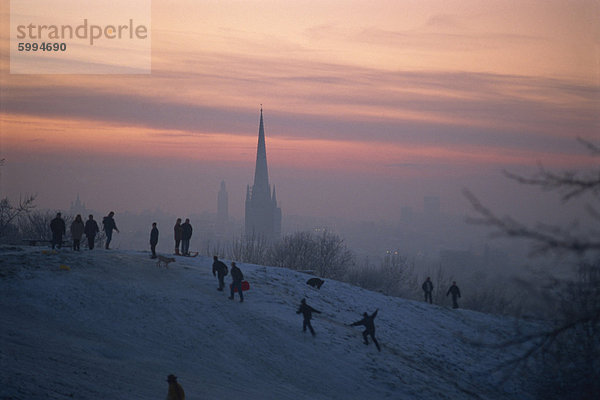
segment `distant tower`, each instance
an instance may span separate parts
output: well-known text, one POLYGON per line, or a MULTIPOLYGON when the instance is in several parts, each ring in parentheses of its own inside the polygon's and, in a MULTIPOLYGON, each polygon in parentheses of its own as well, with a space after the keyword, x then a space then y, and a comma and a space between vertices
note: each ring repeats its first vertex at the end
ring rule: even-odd
POLYGON ((85 217, 86 211, 85 203, 80 202, 80 197, 78 192, 75 202, 71 202, 70 209, 69 211, 72 216, 77 216, 75 215, 80 214, 85 217))
POLYGON ((261 106, 257 154, 253 188, 247 187, 245 207, 245 232, 247 237, 252 237, 261 236, 269 240, 277 239, 281 233, 281 223, 282 217, 281 210, 277 205, 276 193, 274 186, 272 191, 269 183, 268 174, 262 107, 261 106))
POLYGON ((217 224, 222 227, 226 226, 229 220, 228 211, 228 194, 225 185, 225 181, 222 181, 220 187, 218 194, 217 205, 217 224))

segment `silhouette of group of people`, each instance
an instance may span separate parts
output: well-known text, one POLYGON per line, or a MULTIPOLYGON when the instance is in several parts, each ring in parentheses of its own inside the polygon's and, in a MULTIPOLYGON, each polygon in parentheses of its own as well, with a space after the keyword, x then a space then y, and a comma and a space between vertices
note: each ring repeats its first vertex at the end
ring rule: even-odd
MULTIPOLYGON (((375 329, 374 320, 378 312, 378 308, 374 313, 370 315, 366 312, 363 313, 363 318, 347 326, 356 326, 363 325, 365 329, 362 334, 363 336, 363 341, 365 345, 369 345, 368 337, 370 336, 378 351, 381 351, 380 345, 375 337, 375 329)), ((305 298, 303 298, 296 313, 297 314, 303 314, 303 333, 308 329, 314 338, 316 335, 311 323, 312 313, 322 313, 320 311, 307 304, 305 298)))
MULTIPOLYGON (((89 215, 88 220, 84 223, 81 215, 77 214, 70 226, 71 237, 73 241, 72 246, 73 250, 80 251, 80 245, 84 233, 88 242, 88 247, 90 250, 94 249, 96 236, 100 232, 99 227, 92 214, 89 215)), ((52 235, 51 246, 54 251, 55 248, 62 249, 63 237, 66 236, 66 225, 61 213, 59 211, 50 223, 50 228, 52 235)), ((108 249, 112 238, 113 231, 119 232, 114 219, 114 213, 112 210, 108 215, 104 217, 102 222, 104 231, 106 235, 105 249, 108 249)))
MULTIPOLYGON (((230 294, 229 299, 233 300, 236 291, 239 294, 240 302, 244 302, 243 289, 242 284, 244 277, 242 272, 235 262, 231 262, 231 271, 232 282, 230 288, 230 294)), ((218 277, 218 291, 223 291, 225 285, 224 280, 225 277, 229 272, 226 264, 218 259, 218 256, 214 256, 213 259, 212 271, 214 276, 218 277)))
POLYGON ((193 233, 193 229, 189 218, 186 218, 185 222, 182 224, 182 218, 177 218, 174 228, 175 251, 175 255, 189 256, 190 254, 189 250, 190 242, 193 233), (181 246, 181 252, 180 249, 180 244, 181 246))
MULTIPOLYGON (((193 233, 193 228, 188 217, 183 224, 181 218, 177 218, 174 228, 175 251, 174 255, 186 256, 190 256, 190 252, 189 250, 191 237, 193 233)), ((153 259, 157 258, 156 249, 159 237, 159 231, 156 222, 153 222, 150 234, 150 238, 151 258, 153 259)))
MULTIPOLYGON (((452 283, 445 296, 452 295, 453 308, 455 309, 459 308, 458 304, 458 300, 461 296, 460 290, 457 285, 455 281, 452 283)), ((422 286, 424 293, 425 298, 425 302, 432 304, 432 300, 433 284, 430 277, 427 277, 422 286)))

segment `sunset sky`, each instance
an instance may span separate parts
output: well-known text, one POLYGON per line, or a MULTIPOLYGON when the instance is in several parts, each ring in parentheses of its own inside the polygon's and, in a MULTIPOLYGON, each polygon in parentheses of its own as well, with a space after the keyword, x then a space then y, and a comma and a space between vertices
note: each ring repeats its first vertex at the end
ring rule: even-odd
POLYGON ((270 178, 285 216, 291 214, 373 219, 398 217, 403 206, 422 209, 423 196, 440 196, 443 211, 462 214, 470 207, 460 192, 467 187, 492 206, 508 211, 536 205, 538 198, 504 177, 502 170, 530 174, 540 165, 553 170, 588 168, 595 162, 576 139, 600 142, 600 1, 515 1, 405 1, 301 1, 153 0, 151 17, 152 73, 135 75, 33 75, 9 73, 9 1, 2 0, 0 139, 2 166, 0 195, 18 199, 19 194, 37 193, 39 206, 65 210, 78 194, 88 207, 100 210, 132 211, 157 208, 182 215, 215 210, 220 180, 227 182, 231 215, 242 217, 246 184, 252 184, 260 109, 263 105, 270 178))

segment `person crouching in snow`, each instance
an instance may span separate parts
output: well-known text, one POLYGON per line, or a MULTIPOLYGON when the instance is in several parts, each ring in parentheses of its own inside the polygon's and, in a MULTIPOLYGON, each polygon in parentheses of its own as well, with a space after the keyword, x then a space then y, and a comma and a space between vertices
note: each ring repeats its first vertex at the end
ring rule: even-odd
POLYGON ((225 263, 224 263, 218 259, 218 255, 213 257, 214 262, 213 260, 212 270, 213 276, 218 276, 218 280, 219 284, 217 290, 222 291, 225 285, 224 281, 224 277, 228 274, 228 269, 225 263))
POLYGON ((315 336, 314 330, 311 324, 312 312, 318 313, 320 314, 321 312, 313 308, 306 303, 306 299, 302 299, 299 308, 296 313, 298 314, 303 313, 303 332, 306 332, 307 327, 308 327, 313 337, 315 336))
POLYGON ((185 400, 185 394, 183 389, 181 385, 177 381, 177 377, 172 374, 168 376, 167 381, 169 385, 168 394, 166 400, 185 400))
POLYGON ((378 350, 381 351, 380 347, 375 337, 375 332, 374 319, 378 312, 378 308, 373 314, 369 316, 365 311, 363 315, 363 319, 360 320, 351 324, 350 326, 364 325, 365 329, 363 332, 364 345, 368 345, 369 343, 367 337, 370 335, 378 350))

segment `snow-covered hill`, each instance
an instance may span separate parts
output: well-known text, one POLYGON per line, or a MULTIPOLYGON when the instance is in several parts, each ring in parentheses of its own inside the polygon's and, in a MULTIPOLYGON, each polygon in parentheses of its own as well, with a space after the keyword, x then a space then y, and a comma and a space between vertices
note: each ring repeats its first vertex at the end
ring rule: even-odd
POLYGON ((306 286, 307 275, 284 269, 239 264, 251 286, 244 303, 227 299, 228 293, 216 291, 217 281, 212 274, 212 258, 179 258, 169 269, 159 268, 146 252, 93 250, 76 253, 65 249, 56 254, 40 248, 0 248, 0 330, 1 399, 164 399, 167 392, 166 375, 177 374, 189 400, 200 399, 526 399, 534 398, 525 376, 517 376, 502 384, 502 375, 489 372, 502 360, 513 355, 507 350, 495 351, 470 344, 466 339, 497 341, 508 338, 514 331, 514 320, 463 310, 454 310, 386 296, 334 281, 327 281, 319 291, 306 286), (361 328, 346 325, 380 308, 375 322, 382 351, 362 343, 361 328), (302 333, 302 317, 295 313, 302 298, 323 314, 314 314, 313 324, 318 336, 302 333))

